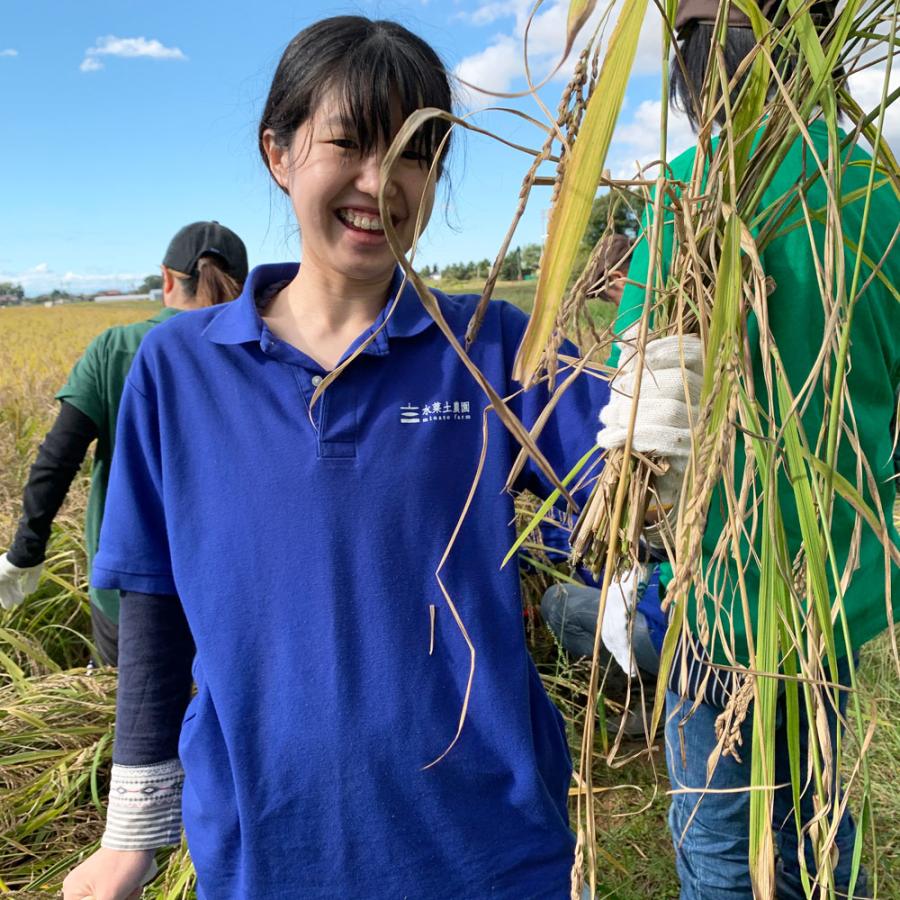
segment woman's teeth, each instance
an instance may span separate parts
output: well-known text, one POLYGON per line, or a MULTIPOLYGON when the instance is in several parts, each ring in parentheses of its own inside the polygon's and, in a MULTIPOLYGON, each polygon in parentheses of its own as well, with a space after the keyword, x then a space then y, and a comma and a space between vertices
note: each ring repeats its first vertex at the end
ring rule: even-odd
POLYGON ((379 232, 383 232, 383 227, 380 218, 376 216, 358 214, 346 209, 339 209, 338 214, 339 218, 346 223, 356 228, 368 231, 379 232))

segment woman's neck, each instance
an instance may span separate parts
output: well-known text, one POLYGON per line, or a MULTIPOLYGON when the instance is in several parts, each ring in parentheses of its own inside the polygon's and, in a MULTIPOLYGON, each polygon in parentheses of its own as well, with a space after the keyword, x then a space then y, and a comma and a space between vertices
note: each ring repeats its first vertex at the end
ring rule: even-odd
POLYGON ((294 346, 318 362, 326 370, 333 369, 350 344, 374 323, 386 303, 393 273, 375 282, 366 282, 345 278, 330 277, 318 271, 315 266, 301 264, 297 274, 273 299, 263 312, 263 318, 276 336, 294 346))
POLYGON ((350 326, 363 325, 367 327, 375 321, 387 301, 393 274, 390 272, 374 281, 363 281, 323 272, 315 265, 301 264, 296 276, 285 289, 286 300, 295 312, 327 329, 341 331, 350 326))

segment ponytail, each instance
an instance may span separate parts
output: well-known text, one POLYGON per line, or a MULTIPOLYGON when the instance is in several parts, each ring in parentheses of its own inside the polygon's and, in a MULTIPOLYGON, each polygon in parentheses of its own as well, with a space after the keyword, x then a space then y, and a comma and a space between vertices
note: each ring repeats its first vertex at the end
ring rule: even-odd
POLYGON ((243 284, 223 270, 221 260, 215 255, 211 254, 203 256, 198 260, 196 272, 193 276, 177 273, 177 277, 187 296, 191 297, 196 307, 205 307, 217 305, 233 300, 242 292, 243 284))
POLYGON ((203 256, 198 262, 198 273, 196 277, 195 301, 198 306, 213 306, 232 300, 241 293, 242 285, 222 269, 220 260, 214 256, 203 256))

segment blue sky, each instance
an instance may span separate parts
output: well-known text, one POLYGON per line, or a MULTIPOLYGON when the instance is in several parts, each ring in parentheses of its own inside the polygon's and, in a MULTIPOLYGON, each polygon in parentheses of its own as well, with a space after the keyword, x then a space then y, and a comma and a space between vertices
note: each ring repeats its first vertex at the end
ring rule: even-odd
MULTIPOLYGON (((282 48, 299 29, 319 18, 344 12, 396 19, 426 38, 461 76, 497 90, 522 90, 522 36, 531 4, 526 0, 479 3, 474 0, 334 3, 315 0, 254 4, 232 0, 81 0, 0 0, 0 94, 3 98, 4 139, 0 141, 0 280, 20 280, 30 294, 63 286, 75 291, 127 287, 156 270, 170 236, 185 222, 212 217, 237 230, 247 242, 251 263, 300 258, 299 242, 287 203, 271 186, 256 151, 256 122, 282 48)), ((418 253, 422 265, 494 256, 515 209, 519 185, 530 160, 484 138, 462 134, 452 161, 446 216, 439 206, 418 253)), ((648 19, 609 166, 615 175, 628 175, 635 159, 652 160, 658 143, 659 25, 648 19)), ((546 0, 530 32, 531 63, 538 74, 549 72, 561 50, 567 1, 546 0)), ((518 142, 538 147, 540 133, 512 117, 484 112, 477 122, 518 142)), ((540 241, 549 194, 537 188, 513 243, 540 241)), ((554 110, 566 78, 557 78, 542 91, 543 100, 554 110)), ((516 103, 482 97, 475 105, 514 105, 542 117, 533 99, 516 103)), ((672 144, 685 146, 690 136, 683 123, 675 121, 672 144)))

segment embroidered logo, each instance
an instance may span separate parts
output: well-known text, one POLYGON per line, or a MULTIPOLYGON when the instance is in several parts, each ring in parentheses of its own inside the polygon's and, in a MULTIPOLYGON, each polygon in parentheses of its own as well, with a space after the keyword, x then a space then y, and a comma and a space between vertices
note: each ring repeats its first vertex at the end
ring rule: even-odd
POLYGON ((442 421, 466 421, 472 418, 470 401, 436 401, 418 405, 407 403, 400 408, 400 418, 401 424, 418 424, 442 421))

